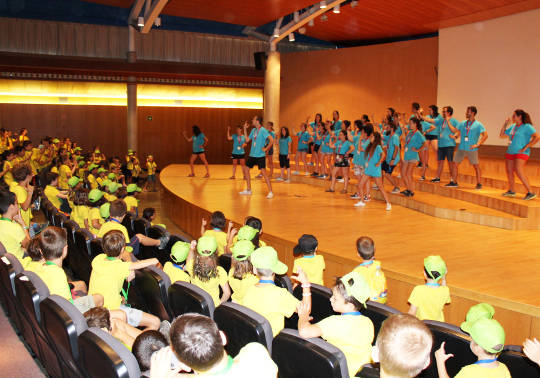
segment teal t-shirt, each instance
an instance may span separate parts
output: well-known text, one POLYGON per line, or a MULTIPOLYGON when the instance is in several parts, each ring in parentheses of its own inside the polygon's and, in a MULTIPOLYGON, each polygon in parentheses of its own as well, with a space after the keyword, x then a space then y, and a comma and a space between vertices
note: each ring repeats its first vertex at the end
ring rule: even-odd
POLYGON ((448 126, 448 122, 455 128, 458 128, 459 123, 456 119, 452 118, 449 121, 443 120, 440 127, 439 132, 439 142, 438 147, 451 147, 456 146, 455 139, 451 138, 450 139, 450 135, 454 135, 451 130, 448 126))
POLYGON ((315 139, 314 144, 320 146, 322 143, 323 140, 322 133, 318 131, 315 134, 315 139))
POLYGON ((309 127, 310 127, 312 132, 315 132, 316 130, 316 126, 315 122, 311 122, 309 123, 309 127))
POLYGON ((355 146, 355 148, 353 158, 353 164, 359 166, 365 166, 365 150, 369 144, 369 138, 364 140, 359 139, 355 146), (363 151, 358 151, 358 143, 362 143, 361 144, 363 151))
POLYGON ((459 150, 470 151, 477 151, 479 148, 472 149, 470 146, 477 144, 480 136, 485 130, 484 126, 479 122, 475 120, 471 123, 468 121, 464 121, 459 124, 458 128, 461 134, 459 150))
POLYGON ((342 128, 342 124, 343 124, 342 120, 338 120, 333 124, 334 128, 334 130, 333 131, 337 137, 342 128))
POLYGON ((298 150, 307 150, 308 148, 308 143, 311 137, 310 133, 306 131, 302 132, 297 133, 298 139, 298 150))
POLYGON ((367 159, 366 165, 365 174, 372 177, 381 177, 382 174, 381 169, 381 165, 377 166, 375 165, 380 161, 383 150, 381 146, 382 145, 377 145, 371 157, 367 156, 365 156, 366 161, 367 159))
POLYGON ((413 151, 412 148, 419 149, 424 143, 426 139, 422 133, 418 131, 414 132, 410 132, 406 139, 406 144, 404 156, 404 161, 419 161, 419 156, 418 152, 413 151))
POLYGON ((245 136, 243 135, 234 134, 233 136, 232 134, 233 144, 233 149, 232 154, 240 155, 245 153, 245 149, 241 146, 245 143, 245 136))
POLYGON ((397 165, 400 160, 400 151, 399 153, 400 145, 400 141, 398 136, 394 133, 393 135, 389 137, 387 144, 387 150, 386 163, 390 165, 397 165), (393 161, 392 159, 396 150, 397 150, 397 153, 395 158, 393 161))
POLYGON ((263 150, 267 139, 270 134, 267 129, 261 127, 258 129, 256 128, 252 129, 249 135, 249 139, 251 140, 251 144, 250 157, 256 158, 265 157, 265 153, 263 150))
POLYGON ((333 137, 330 133, 329 133, 324 136, 321 149, 321 152, 325 154, 330 154, 334 151, 333 150, 330 146, 331 141, 333 137))
POLYGON ((353 144, 349 141, 348 140, 344 141, 340 141, 338 143, 340 144, 336 144, 336 153, 342 155, 344 155, 348 153, 348 151, 353 144))
POLYGON ((514 124, 505 130, 505 134, 509 136, 510 143, 507 150, 507 154, 524 154, 530 156, 530 148, 526 149, 524 152, 520 152, 530 141, 532 135, 536 133, 535 128, 530 124, 522 124, 518 127, 514 124))
POLYGON ((289 153, 289 148, 291 141, 292 143, 292 139, 289 135, 288 137, 279 139, 279 154, 282 155, 288 155, 289 153))
MULTIPOLYGON (((276 135, 274 131, 269 131, 269 135, 272 136, 273 140, 274 142, 275 140, 276 135)), ((268 146, 269 142, 269 140, 268 138, 265 142, 265 147, 268 146)))
MULTIPOLYGON (((422 121, 422 129, 424 133, 428 130, 434 126, 435 126, 435 129, 426 134, 427 135, 438 136, 439 134, 440 127, 442 123, 443 119, 441 115, 439 114, 438 116, 434 118, 435 123, 433 124, 432 124, 428 122, 422 121)), ((426 117, 433 119, 433 118, 430 114, 426 117)))
POLYGON ((203 147, 205 135, 201 132, 198 136, 193 136, 192 142, 193 144, 193 152, 195 153, 204 152, 204 148, 203 147))

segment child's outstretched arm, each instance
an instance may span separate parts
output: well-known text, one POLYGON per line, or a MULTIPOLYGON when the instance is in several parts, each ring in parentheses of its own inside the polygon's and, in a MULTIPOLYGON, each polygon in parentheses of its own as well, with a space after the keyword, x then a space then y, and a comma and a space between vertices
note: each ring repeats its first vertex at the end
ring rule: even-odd
POLYGON ((417 311, 417 307, 411 304, 409 309, 408 314, 415 316, 416 316, 417 311))
POLYGON ((439 378, 450 378, 447 372, 445 364, 446 360, 455 356, 452 354, 446 354, 445 349, 445 342, 442 342, 441 347, 435 352, 435 356, 438 373, 439 378))
POLYGON ((311 309, 311 295, 310 288, 311 286, 306 274, 301 268, 298 268, 298 273, 296 276, 292 276, 291 278, 301 283, 303 291, 302 296, 303 296, 302 301, 306 305, 308 309, 308 313, 310 313, 311 309))
POLYGON ((311 338, 320 337, 322 334, 322 330, 318 325, 314 324, 309 324, 312 319, 310 315, 310 310, 307 303, 303 302, 299 303, 297 310, 299 320, 298 321, 298 330, 301 337, 306 338, 311 338))
POLYGON ((150 266, 154 266, 158 264, 159 260, 156 258, 149 258, 151 259, 140 260, 136 262, 132 262, 130 265, 130 270, 136 270, 145 268, 150 266))

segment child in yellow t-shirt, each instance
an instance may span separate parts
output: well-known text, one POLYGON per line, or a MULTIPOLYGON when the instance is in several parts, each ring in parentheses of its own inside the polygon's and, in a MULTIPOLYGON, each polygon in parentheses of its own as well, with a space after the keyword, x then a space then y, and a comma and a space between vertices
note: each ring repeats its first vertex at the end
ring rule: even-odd
POLYGON ((133 213, 137 215, 138 217, 138 204, 139 202, 137 198, 138 194, 143 190, 135 184, 129 184, 126 188, 127 196, 123 199, 126 203, 128 211, 133 213))
POLYGON ((225 302, 229 299, 231 292, 228 282, 227 272, 218 264, 217 250, 218 246, 216 239, 211 236, 203 236, 197 240, 196 249, 197 253, 191 252, 186 263, 186 269, 191 277, 191 283, 199 287, 209 293, 213 299, 216 308, 221 303, 225 302), (220 286, 223 292, 221 298, 219 295, 219 290, 220 286))
MULTIPOLYGON (((81 188, 75 190, 73 200, 73 207, 71 215, 71 219, 75 221, 79 226, 80 228, 84 228, 90 231, 90 218, 89 214, 90 210, 89 206, 88 193, 87 189, 81 188)), ((74 178, 73 176, 70 180, 74 178)))
MULTIPOLYGON (((250 256, 251 262, 254 268, 254 272, 259 279, 258 283, 252 286, 247 290, 241 305, 245 306, 265 317, 270 323, 274 338, 284 327, 284 319, 292 316, 296 311, 300 301, 293 296, 287 289, 276 286, 274 282, 275 274, 286 274, 288 267, 278 259, 277 253, 274 248, 267 246, 256 249, 250 256)), ((305 273, 300 269, 298 275, 291 277, 302 284, 303 294, 303 301, 309 308, 311 305, 311 299, 310 284, 305 273)))
POLYGON ((13 150, 9 150, 6 154, 6 159, 3 164, 2 168, 2 172, 0 173, 0 177, 3 177, 5 183, 8 187, 14 181, 12 173, 13 165, 14 167, 13 161, 15 157, 15 154, 13 150))
POLYGON ((23 164, 15 167, 13 174, 14 180, 9 187, 9 190, 16 195, 22 217, 27 228, 30 227, 30 222, 33 216, 31 207, 32 203, 32 196, 35 188, 29 184, 33 176, 29 165, 23 164))
POLYGON ((98 189, 99 185, 96 178, 99 166, 93 163, 88 166, 88 173, 87 180, 90 187, 90 189, 98 189))
POLYGON ((148 175, 147 177, 147 181, 145 185, 145 192, 150 185, 152 187, 151 191, 156 191, 156 175, 157 165, 154 160, 153 155, 148 155, 146 163, 146 167, 148 175))
MULTIPOLYGON (((497 361, 497 355, 503 350, 505 342, 505 332, 502 326, 494 319, 480 318, 470 326, 470 335, 472 339, 470 343, 470 350, 478 357, 478 361, 473 364, 462 367, 455 378, 474 378, 478 377, 487 378, 510 378, 511 376, 509 371, 505 364, 497 361)), ((445 349, 445 341, 435 353, 439 378, 449 378, 445 365, 446 360, 453 357, 453 354, 446 354, 445 349)))
POLYGON ((351 272, 339 279, 334 287, 331 300, 332 309, 342 315, 332 315, 314 324, 310 324, 310 309, 303 304, 298 308, 298 330, 301 337, 308 338, 321 337, 341 350, 346 358, 350 377, 354 377, 363 365, 371 362, 371 353, 374 334, 374 327, 372 321, 367 317, 362 315, 360 311, 365 305, 370 296, 370 288, 363 276, 356 272, 351 272))
POLYGON ((68 181, 69 179, 72 175, 74 170, 68 165, 69 163, 69 158, 66 156, 62 156, 61 160, 61 164, 59 168, 59 178, 58 185, 59 189, 64 190, 68 190, 69 188, 68 181))
POLYGON ((107 179, 107 171, 105 168, 101 167, 97 169, 97 170, 98 177, 96 177, 96 181, 100 187, 101 186, 102 186, 104 181, 107 179))
POLYGON ((185 270, 185 262, 189 254, 191 248, 190 244, 182 241, 177 241, 172 247, 170 257, 173 262, 166 262, 162 270, 170 277, 171 284, 178 281, 190 282, 191 280, 190 276, 185 270))
POLYGON ((387 300, 387 285, 385 276, 381 268, 381 263, 375 259, 375 248, 373 240, 369 237, 363 236, 357 239, 356 244, 357 252, 360 258, 364 261, 353 270, 362 275, 368 283, 371 289, 371 293, 370 300, 384 304, 387 300))
POLYGON ((216 240, 218 244, 218 257, 225 253, 225 248, 227 244, 227 233, 223 231, 226 225, 226 219, 222 211, 216 211, 211 214, 210 225, 213 228, 210 230, 206 230, 207 220, 203 217, 201 224, 201 236, 213 236, 216 240))
POLYGON ((68 196, 68 191, 61 191, 57 189, 58 181, 58 173, 48 172, 45 176, 45 180, 46 186, 44 190, 44 194, 55 207, 59 210, 64 209, 66 205, 62 205, 64 200, 67 204, 68 196))
POLYGON ((419 285, 414 288, 408 300, 410 304, 409 314, 417 316, 421 320, 428 319, 444 322, 444 315, 443 310, 445 305, 451 302, 449 289, 446 285, 446 280, 447 268, 443 259, 439 256, 428 256, 424 261, 424 277, 426 280, 426 285, 419 285))
POLYGON ((250 261, 250 257, 255 248, 251 241, 244 240, 240 240, 232 247, 232 255, 231 268, 228 275, 229 277, 229 284, 233 292, 231 297, 233 302, 238 303, 242 303, 247 290, 254 285, 259 282, 258 277, 253 274, 253 266, 250 261))
POLYGON ((0 212, 1 216, 0 221, 0 241, 8 252, 12 254, 22 262, 26 246, 28 245, 30 238, 26 227, 21 215, 15 194, 8 191, 0 191, 0 212))
POLYGON ((89 211, 88 215, 89 231, 96 236, 99 232, 99 230, 105 221, 101 216, 100 211, 100 207, 107 201, 104 197, 104 193, 98 189, 91 189, 88 195, 88 199, 89 211))
POLYGON ((293 252, 294 256, 302 256, 294 260, 293 273, 297 274, 299 269, 302 269, 306 274, 310 282, 319 285, 324 285, 323 278, 323 274, 325 267, 324 256, 315 254, 319 243, 313 235, 304 234, 298 239, 298 243, 294 248, 293 252))

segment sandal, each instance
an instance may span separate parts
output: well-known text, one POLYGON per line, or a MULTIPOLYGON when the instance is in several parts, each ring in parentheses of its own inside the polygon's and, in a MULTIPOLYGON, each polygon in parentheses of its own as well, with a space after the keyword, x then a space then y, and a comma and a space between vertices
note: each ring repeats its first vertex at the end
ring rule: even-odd
POLYGON ((207 173, 204 177, 204 178, 208 178, 211 176, 207 173))
POLYGON ((329 192, 332 193, 336 191, 332 189, 328 189, 324 192, 329 192))
POLYGON ((186 177, 195 177, 195 174, 190 174, 186 177))

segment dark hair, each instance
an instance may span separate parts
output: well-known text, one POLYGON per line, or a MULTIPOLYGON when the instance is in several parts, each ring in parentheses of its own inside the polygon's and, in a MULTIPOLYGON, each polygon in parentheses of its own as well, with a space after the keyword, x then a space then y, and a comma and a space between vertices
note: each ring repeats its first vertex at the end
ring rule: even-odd
POLYGON ((212 213, 210 221, 210 225, 214 228, 216 228, 223 229, 226 225, 226 219, 224 214, 220 211, 216 211, 212 213))
POLYGON ((472 112, 476 115, 477 114, 477 110, 476 106, 470 106, 466 108, 468 109, 467 110, 471 111, 472 112))
POLYGON ((123 199, 128 196, 128 194, 126 189, 127 188, 122 186, 122 187, 119 188, 115 194, 118 199, 123 199))
POLYGON ((108 202, 106 198, 103 195, 103 197, 98 200, 99 201, 94 202, 88 201, 88 206, 92 208, 97 208, 101 207, 104 203, 108 202))
POLYGON ((155 208, 151 207, 143 209, 142 218, 147 219, 145 220, 151 221, 151 217, 155 215, 156 211, 155 208))
POLYGON ((416 110, 419 110, 420 108, 420 104, 417 102, 413 102, 412 104, 412 108, 416 110))
POLYGON ((105 254, 110 257, 118 257, 122 252, 124 248, 126 243, 125 236, 121 231, 117 230, 111 230, 104 235, 102 241, 102 247, 105 254))
POLYGON ((214 253, 209 256, 204 256, 196 252, 193 267, 193 276, 197 277, 200 281, 204 282, 208 282, 209 280, 218 276, 218 260, 217 253, 214 253))
POLYGON ((67 235, 66 230, 59 227, 49 226, 42 232, 39 239, 41 252, 44 258, 49 261, 55 259, 62 257, 64 247, 67 245, 67 235))
POLYGON ((371 158, 372 157, 377 146, 381 145, 381 136, 379 132, 376 131, 373 133, 374 139, 367 147, 364 153, 365 158, 367 159, 371 154, 371 158))
POLYGON ((139 365, 141 372, 150 370, 151 364, 151 358, 153 353, 169 345, 165 336, 157 330, 148 330, 139 334, 135 340, 132 347, 132 351, 139 365))
POLYGON ((360 131, 363 126, 363 124, 362 120, 358 119, 354 121, 354 124, 360 131))
POLYGON ((254 117, 256 118, 256 119, 261 126, 263 122, 263 120, 262 116, 258 115, 254 117))
POLYGON ((15 181, 19 182, 24 181, 27 177, 32 175, 32 171, 30 167, 26 164, 21 164, 23 165, 19 165, 14 168, 12 174, 15 181))
POLYGON ((40 235, 38 235, 31 239, 28 245, 26 250, 28 254, 32 261, 39 261, 43 259, 43 256, 40 247, 40 235))
POLYGON ((203 371, 208 370, 218 363, 224 356, 224 349, 218 327, 214 321, 208 317, 203 315, 192 313, 188 313, 182 315, 175 319, 171 326, 170 335, 172 350, 180 361, 194 370, 203 371))
POLYGON ((374 131, 374 128, 372 124, 370 123, 366 123, 365 125, 364 123, 363 130, 364 132, 368 137, 372 135, 374 131))
POLYGON ((79 206, 88 206, 89 202, 88 197, 88 190, 83 188, 79 188, 81 189, 77 189, 74 193, 73 200, 74 205, 79 206))
POLYGON ((353 297, 348 295, 345 287, 342 281, 342 278, 337 278, 336 281, 335 287, 339 293, 343 296, 346 303, 350 303, 353 304, 356 310, 361 310, 363 306, 362 305, 357 299, 353 297))
POLYGON ((273 122, 269 121, 266 123, 271 127, 273 128, 274 125, 273 122))
POLYGON ((415 117, 414 117, 409 120, 410 121, 412 121, 416 126, 416 130, 412 130, 414 131, 418 131, 417 130, 421 131, 422 129, 421 123, 420 119, 419 119, 415 117))
POLYGON ((46 185, 50 185, 57 179, 59 175, 57 173, 51 172, 47 172, 45 176, 45 183, 46 185))
POLYGON ((12 205, 16 204, 16 197, 14 193, 10 191, 1 190, 0 193, 0 213, 3 214, 7 213, 9 206, 12 205))
POLYGON ((370 122, 369 116, 367 114, 363 114, 361 118, 364 123, 366 123, 370 122))
POLYGON ((435 118, 439 115, 438 108, 436 105, 430 105, 429 107, 433 112, 433 118, 435 118))
POLYGON ((108 309, 104 307, 94 307, 87 311, 83 314, 86 320, 88 328, 93 327, 104 328, 110 331, 111 329, 110 317, 110 313, 108 309))
POLYGON ((288 127, 283 126, 282 128, 281 126, 280 137, 284 138, 288 138, 290 135, 288 127), (285 130, 285 136, 282 135, 282 131, 285 130))
POLYGON ((201 133, 201 132, 200 128, 196 125, 195 124, 192 128, 193 133, 195 136, 199 136, 201 133))
POLYGON ((245 224, 246 225, 247 225, 260 231, 262 230, 262 221, 258 218, 251 216, 250 216, 246 219, 245 224))
POLYGON ((111 218, 116 218, 121 217, 125 215, 127 211, 127 207, 125 203, 122 199, 117 199, 110 204, 110 214, 111 218))
POLYGON ((395 113, 395 109, 391 107, 389 107, 386 109, 390 111, 390 116, 393 117, 394 117, 395 113))
POLYGON ((373 258, 375 251, 374 242, 370 237, 364 236, 362 236, 356 240, 356 246, 358 253, 362 259, 367 260, 373 258))
POLYGON ((446 110, 446 112, 450 114, 451 115, 452 115, 454 111, 452 107, 450 106, 446 106, 444 107, 446 110))
POLYGON ((516 109, 514 112, 516 115, 521 117, 522 121, 522 123, 527 124, 531 124, 532 126, 532 121, 529 114, 522 109, 516 109))
POLYGON ((344 120, 343 122, 346 127, 347 130, 350 126, 351 124, 352 123, 348 120, 344 120))
POLYGON ((315 116, 314 122, 317 122, 317 116, 319 116, 319 122, 322 122, 323 118, 321 113, 316 113, 315 116))

